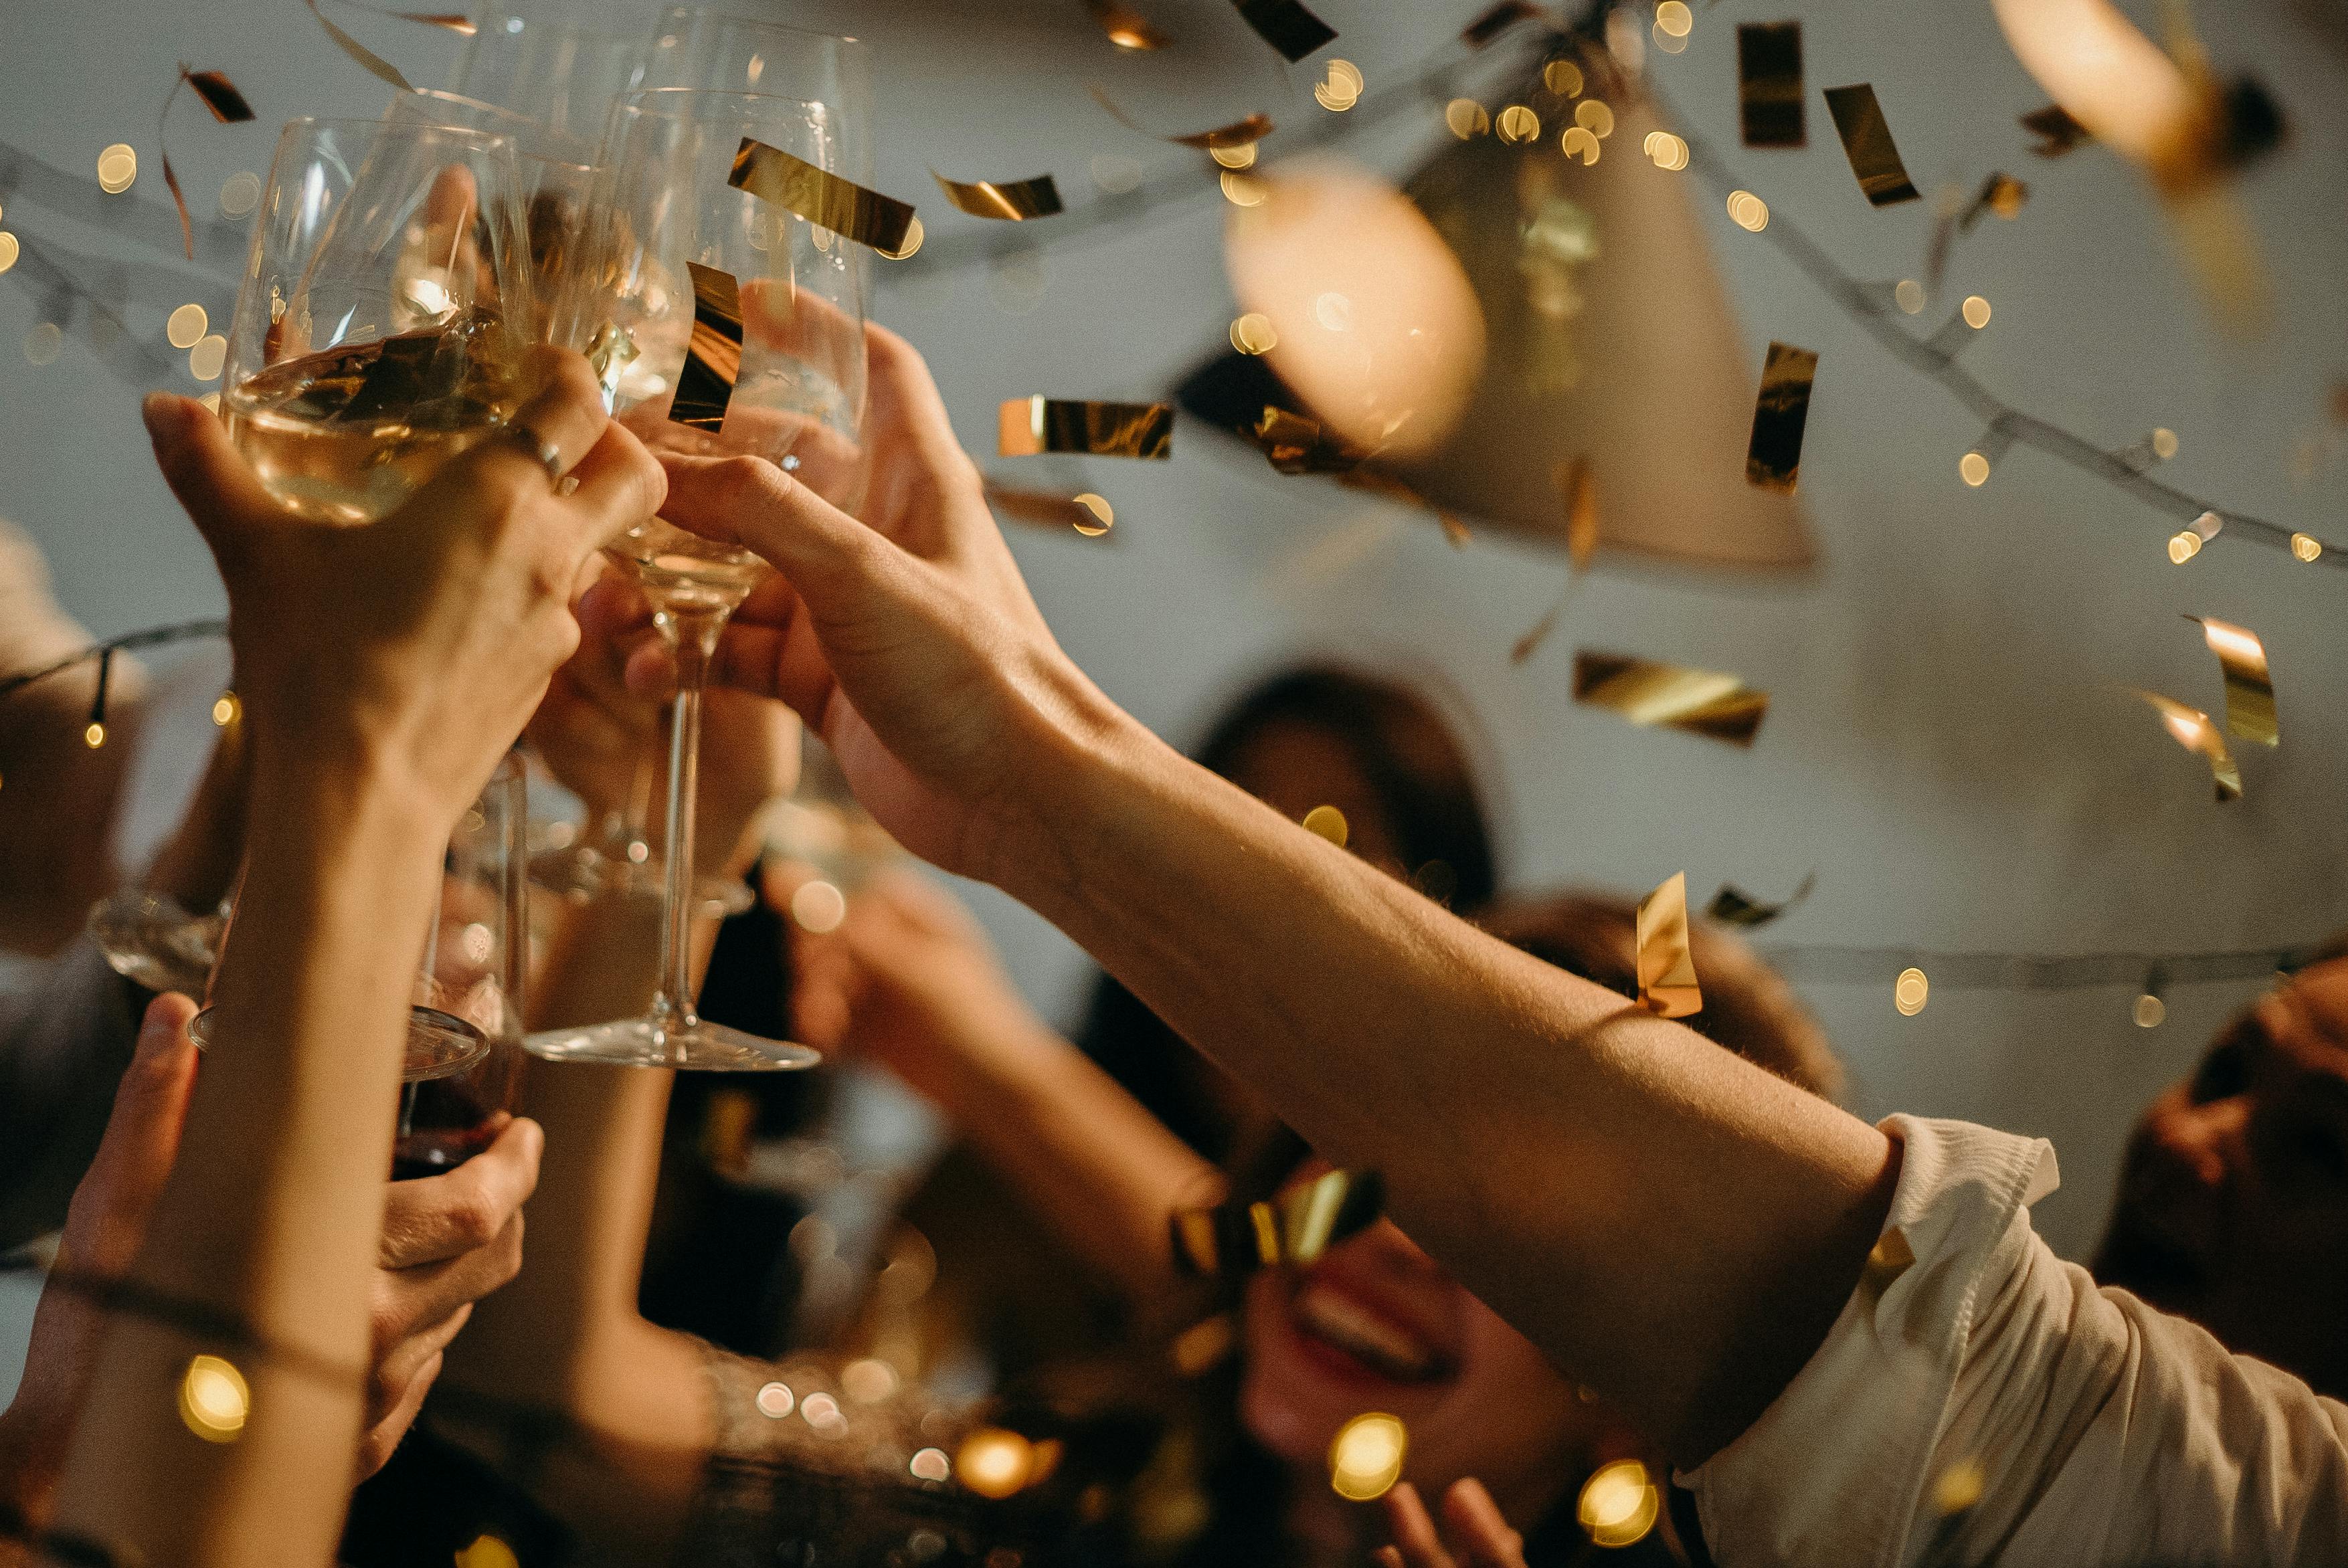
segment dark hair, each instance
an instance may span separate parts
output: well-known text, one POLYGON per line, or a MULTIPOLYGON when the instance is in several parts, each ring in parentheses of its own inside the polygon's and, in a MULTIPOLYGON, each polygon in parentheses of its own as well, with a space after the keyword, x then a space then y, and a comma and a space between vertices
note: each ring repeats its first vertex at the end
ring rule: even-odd
MULTIPOLYGON (((1787 982, 1738 938, 1711 921, 1690 919, 1690 951, 1704 999, 1702 1010, 1683 1020, 1715 1043, 1818 1097, 1836 1102, 1842 1086, 1843 1072, 1823 1030, 1787 982)), ((1632 999, 1637 996, 1636 902, 1611 894, 1570 892, 1505 903, 1485 912, 1477 921, 1485 930, 1536 958, 1632 999)))
MULTIPOLYGON (((1285 726, 1310 728, 1340 743, 1371 786, 1402 861, 1399 873, 1433 897, 1467 910, 1488 901, 1496 886, 1495 857, 1481 801, 1465 749, 1446 719, 1429 701, 1395 682, 1326 665, 1304 665, 1273 676, 1251 688, 1213 724, 1193 755, 1203 767, 1230 778, 1262 735, 1285 726)), ((1114 979, 1102 976, 1094 991, 1076 1040, 1167 1127, 1206 1157, 1222 1163, 1238 1151, 1242 1093, 1114 979)))
POLYGON ((1447 883, 1438 898, 1458 908, 1478 908, 1493 897, 1498 882, 1488 823, 1466 750, 1443 715, 1425 697, 1395 682, 1332 666, 1308 664, 1270 678, 1245 692, 1213 726, 1193 753, 1196 761, 1224 778, 1232 777, 1249 747, 1269 730, 1290 726, 1313 729, 1339 742, 1372 787, 1401 854, 1405 877, 1416 879, 1431 864, 1447 868, 1447 883))

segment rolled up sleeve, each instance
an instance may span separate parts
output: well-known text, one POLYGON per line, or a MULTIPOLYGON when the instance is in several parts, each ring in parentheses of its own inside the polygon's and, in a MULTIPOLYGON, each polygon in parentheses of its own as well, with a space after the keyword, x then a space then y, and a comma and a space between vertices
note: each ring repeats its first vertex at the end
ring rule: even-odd
POLYGON ((2057 1259, 2032 1230, 2028 1210, 2058 1179, 2050 1145, 1967 1124, 1895 1116, 1883 1128, 1904 1146, 1901 1173, 1883 1235, 1827 1340, 1770 1408, 1735 1442, 1680 1480, 1694 1492, 1707 1543, 1725 1568, 1771 1563, 1900 1564, 1923 1562, 2348 1563, 2348 1409, 2263 1363, 2230 1354, 2198 1327, 2157 1311, 2057 1259))

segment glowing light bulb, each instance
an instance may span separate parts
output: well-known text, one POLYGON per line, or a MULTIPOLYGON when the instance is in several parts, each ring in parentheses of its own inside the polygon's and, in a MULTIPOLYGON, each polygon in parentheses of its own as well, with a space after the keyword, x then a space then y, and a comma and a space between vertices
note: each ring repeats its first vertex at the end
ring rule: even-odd
POLYGON ((1406 1430, 1401 1420, 1389 1414, 1372 1412, 1357 1416, 1344 1424, 1332 1442, 1329 1459, 1332 1489, 1342 1497, 1354 1501, 1372 1501, 1386 1492, 1400 1477, 1407 1444, 1406 1430))

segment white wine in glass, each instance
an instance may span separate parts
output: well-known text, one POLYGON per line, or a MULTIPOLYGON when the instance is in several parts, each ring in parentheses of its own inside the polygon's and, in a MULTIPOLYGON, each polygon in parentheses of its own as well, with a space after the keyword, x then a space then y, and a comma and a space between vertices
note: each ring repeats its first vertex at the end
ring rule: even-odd
MULTIPOLYGON (((674 88, 633 93, 613 112, 584 243, 597 267, 596 286, 577 291, 570 336, 605 344, 605 382, 615 416, 658 451, 758 456, 777 463, 838 506, 860 501, 865 473, 860 439, 865 398, 864 293, 867 261, 859 247, 730 183, 737 154, 754 140, 824 169, 839 168, 839 132, 829 105, 789 97, 674 88)), ((755 553, 704 538, 654 518, 606 547, 606 554, 641 586, 678 661, 679 687, 672 715, 659 989, 647 1016, 530 1036, 529 1049, 547 1059, 722 1071, 767 1071, 814 1065, 819 1054, 794 1042, 769 1040, 698 1018, 691 970, 695 800, 703 687, 725 622, 771 571, 755 553)))
MULTIPOLYGON (((512 138, 468 128, 419 122, 297 119, 283 128, 272 166, 228 339, 221 410, 231 436, 270 491, 298 515, 324 526, 366 526, 394 510, 454 456, 503 430, 527 393, 523 365, 536 316, 524 189, 512 138)), ((431 1006, 433 932, 413 934, 424 959, 409 1030, 407 1075, 419 1080, 464 1071, 489 1050, 489 1038, 474 1021, 431 1006)))

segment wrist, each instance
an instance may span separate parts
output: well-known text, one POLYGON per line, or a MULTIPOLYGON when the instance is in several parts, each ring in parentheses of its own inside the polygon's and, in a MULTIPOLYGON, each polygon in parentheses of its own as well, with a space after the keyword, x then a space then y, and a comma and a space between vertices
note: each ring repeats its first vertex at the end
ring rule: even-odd
POLYGON ((1015 797, 986 835, 987 854, 974 875, 1050 918, 1071 904, 1096 873, 1098 848, 1110 835, 1107 825, 1129 811, 1137 792, 1150 792, 1168 771, 1184 766, 1181 756, 1117 706, 1071 665, 1067 671, 1071 689, 1016 776, 1015 797))

